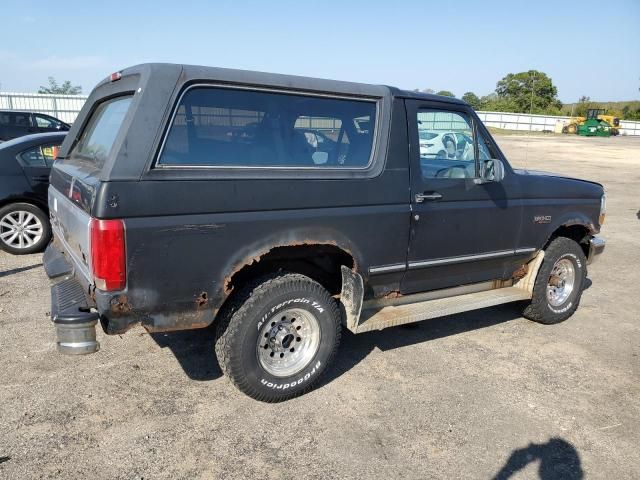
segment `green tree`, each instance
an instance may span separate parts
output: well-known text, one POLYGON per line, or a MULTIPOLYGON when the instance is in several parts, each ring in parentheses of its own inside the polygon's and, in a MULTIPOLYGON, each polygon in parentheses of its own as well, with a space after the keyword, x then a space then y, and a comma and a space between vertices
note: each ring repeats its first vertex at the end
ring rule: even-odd
POLYGON ((557 89, 553 84, 551 78, 544 73, 534 70, 514 74, 511 73, 507 75, 496 84, 496 93, 500 99, 508 101, 509 105, 515 106, 517 112, 529 112, 530 110, 534 113, 550 113, 559 112, 562 104, 557 97, 557 89))
POLYGON ((40 86, 38 93, 45 94, 58 94, 73 95, 77 95, 82 93, 82 87, 78 85, 73 86, 69 80, 64 81, 61 85, 58 84, 54 77, 48 77, 49 87, 40 86))
POLYGON ((441 96, 454 97, 455 99, 455 95, 451 92, 446 90, 442 90, 440 92, 439 90, 436 94, 441 96))
POLYGON ((475 93, 471 92, 467 92, 462 96, 462 100, 469 104, 474 110, 479 110, 484 107, 482 107, 482 102, 481 100, 475 93))
POLYGON ((518 113, 520 111, 516 103, 512 99, 508 98, 500 98, 495 92, 488 95, 481 97, 480 101, 482 105, 482 109, 486 111, 509 112, 513 112, 518 113))
POLYGON ((590 97, 584 95, 580 97, 578 102, 573 110, 575 116, 583 117, 587 117, 588 111, 591 109, 605 109, 606 113, 612 115, 618 115, 618 113, 608 108, 608 106, 600 103, 591 101, 590 97))

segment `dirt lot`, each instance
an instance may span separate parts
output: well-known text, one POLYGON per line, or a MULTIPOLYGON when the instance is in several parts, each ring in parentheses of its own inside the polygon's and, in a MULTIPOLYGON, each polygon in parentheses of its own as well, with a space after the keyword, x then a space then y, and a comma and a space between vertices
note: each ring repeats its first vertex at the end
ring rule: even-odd
POLYGON ((516 304, 424 322, 416 326, 354 336, 346 333, 337 364, 321 387, 306 396, 278 405, 261 404, 238 393, 222 375, 213 355, 212 335, 209 330, 150 336, 139 327, 122 336, 108 337, 99 332, 102 351, 86 357, 67 357, 56 354, 53 329, 48 319, 49 290, 39 254, 17 258, 0 252, 0 478, 481 478, 532 478, 640 478, 640 317, 637 303, 640 292, 640 138, 510 137, 497 138, 514 165, 559 172, 605 183, 608 194, 608 216, 603 232, 609 242, 604 256, 589 269, 592 282, 576 315, 557 326, 542 326, 523 319, 516 304))

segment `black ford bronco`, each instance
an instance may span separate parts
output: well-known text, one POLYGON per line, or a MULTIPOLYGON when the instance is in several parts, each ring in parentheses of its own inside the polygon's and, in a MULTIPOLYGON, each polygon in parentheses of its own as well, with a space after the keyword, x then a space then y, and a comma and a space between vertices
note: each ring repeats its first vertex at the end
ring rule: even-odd
POLYGON ((548 325, 565 320, 577 309, 585 283, 587 266, 605 247, 597 234, 605 218, 605 197, 601 184, 512 168, 473 110, 464 101, 382 86, 186 65, 146 64, 115 72, 94 89, 62 145, 50 177, 49 202, 54 239, 44 255, 45 270, 52 281, 52 318, 58 334, 58 349, 65 353, 89 353, 98 350, 95 328, 99 321, 106 334, 121 334, 138 323, 151 332, 203 328, 215 323, 217 358, 224 372, 241 391, 261 401, 281 401, 310 390, 330 364, 340 342, 342 328, 359 333, 514 301, 527 301, 523 316, 548 325))

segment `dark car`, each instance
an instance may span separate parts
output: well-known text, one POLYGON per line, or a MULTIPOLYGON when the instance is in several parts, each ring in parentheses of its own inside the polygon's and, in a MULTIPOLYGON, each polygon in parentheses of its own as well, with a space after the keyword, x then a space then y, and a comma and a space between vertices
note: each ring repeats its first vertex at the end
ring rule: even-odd
POLYGON ((56 118, 46 114, 23 111, 17 111, 9 110, 7 111, 0 111, 0 142, 26 135, 38 133, 53 132, 65 132, 70 129, 70 125, 56 118))
POLYGON ((262 401, 279 401, 301 394, 315 385, 336 354, 343 328, 359 333, 514 301, 526 301, 525 317, 548 325, 568 319, 578 306, 585 283, 587 266, 604 248, 604 241, 597 236, 605 216, 604 188, 598 183, 513 169, 471 107, 460 100, 373 85, 185 65, 146 64, 115 72, 93 90, 62 146, 51 173, 49 200, 54 238, 43 259, 47 276, 58 280, 52 287, 52 318, 57 330, 59 351, 72 354, 97 352, 95 325, 99 321, 106 334, 121 334, 138 323, 151 332, 204 328, 215 323, 217 359, 223 371, 242 392, 262 401), (444 158, 420 155, 420 132, 464 134, 465 145, 444 158))
POLYGON ((51 232, 48 218, 47 191, 49 184, 49 175, 51 167, 66 133, 37 134, 20 137, 0 144, 0 249, 15 254, 24 254, 42 251, 50 240, 51 232))

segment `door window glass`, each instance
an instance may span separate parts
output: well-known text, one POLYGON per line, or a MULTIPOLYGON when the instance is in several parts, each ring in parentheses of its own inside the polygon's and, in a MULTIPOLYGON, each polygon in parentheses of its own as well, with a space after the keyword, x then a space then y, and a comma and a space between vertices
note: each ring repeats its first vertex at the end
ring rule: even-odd
POLYGON ((465 113, 442 110, 422 109, 417 112, 417 121, 421 169, 423 178, 472 178, 476 176, 475 152, 472 123, 465 113))
POLYGON ((14 113, 10 115, 11 120, 10 121, 12 125, 20 127, 29 127, 30 125, 29 113, 14 113))
POLYGON ((491 145, 481 133, 478 133, 478 144, 479 160, 488 160, 496 158, 495 154, 491 145))
POLYGON ((35 115, 36 122, 38 127, 41 128, 56 128, 59 124, 59 123, 50 118, 47 117, 42 115, 35 115))

